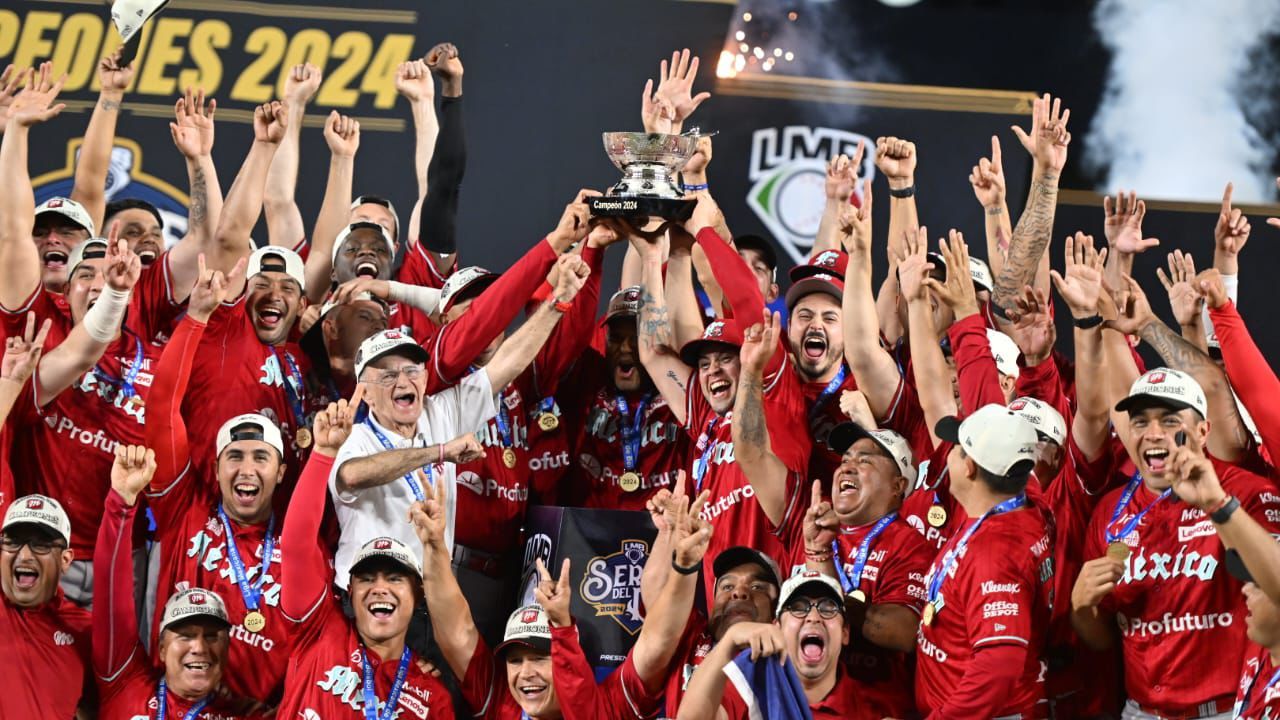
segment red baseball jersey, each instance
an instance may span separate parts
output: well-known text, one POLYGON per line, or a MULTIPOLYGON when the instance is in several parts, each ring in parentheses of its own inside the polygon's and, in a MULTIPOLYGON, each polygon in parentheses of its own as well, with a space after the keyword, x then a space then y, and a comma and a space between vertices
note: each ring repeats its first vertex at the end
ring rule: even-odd
POLYGON ((656 391, 621 393, 628 414, 624 420, 618 398, 620 394, 606 376, 604 361, 598 354, 589 353, 579 367, 577 382, 563 384, 562 396, 576 419, 576 458, 570 480, 571 494, 566 503, 584 507, 643 511, 647 501, 663 488, 673 489, 678 470, 687 463, 689 440, 664 398, 656 391), (636 422, 639 413, 639 449, 634 470, 641 481, 637 488, 626 490, 621 487, 620 479, 625 472, 623 428, 636 422))
MULTIPOLYGON (((97 365, 42 408, 36 392, 38 374, 28 385, 11 412, 9 423, 14 429, 10 460, 15 477, 16 493, 42 492, 61 501, 73 528, 71 546, 79 560, 92 557, 117 444, 142 444, 144 436, 145 401, 161 349, 127 330, 109 345, 97 365), (136 369, 133 385, 137 395, 129 400, 121 390, 121 379, 136 369)), ((65 339, 72 329, 71 322, 58 308, 54 295, 40 290, 27 307, 39 317, 53 319, 45 345, 46 353, 65 339)), ((25 329, 25 312, 21 314, 0 313, 4 335, 20 335, 25 329)))
MULTIPOLYGON (((865 694, 864 689, 839 668, 836 683, 826 697, 817 703, 811 703, 809 707, 814 720, 829 718, 833 720, 882 720, 885 715, 865 694)), ((752 716, 747 704, 731 683, 727 683, 721 705, 730 720, 749 720, 752 716)))
MULTIPOLYGON (((958 687, 976 651, 1003 644, 1015 644, 1027 647, 1026 661, 1019 680, 1002 708, 992 708, 991 716, 1039 717, 1045 712, 1036 706, 1044 700, 1044 666, 1041 659, 1052 602, 1053 576, 1053 541, 1042 510, 1033 501, 1024 508, 987 517, 952 564, 944 569, 942 565, 948 551, 959 546, 960 534, 949 540, 930 568, 925 585, 936 575, 945 571, 931 624, 921 623, 917 645, 916 702, 922 714, 943 707, 958 687)), ((969 522, 956 529, 967 530, 969 522)))
MULTIPOLYGON (((1240 585, 1222 566, 1225 551, 1211 521, 1204 512, 1170 497, 1157 501, 1160 496, 1141 483, 1114 521, 1113 516, 1126 488, 1118 488, 1100 499, 1085 539, 1084 559, 1104 556, 1108 530, 1120 531, 1137 514, 1151 507, 1122 541, 1130 547, 1123 575, 1114 591, 1103 599, 1100 607, 1115 614, 1122 639, 1126 692, 1139 705, 1173 715, 1214 700, 1226 702, 1236 693, 1238 675, 1234 663, 1205 663, 1205 658, 1243 658, 1247 643, 1244 622, 1246 612, 1240 585)), ((1280 493, 1271 482, 1236 467, 1214 462, 1224 490, 1238 498, 1244 510, 1272 534, 1280 533, 1280 493)))
POLYGON ((679 707, 694 672, 705 659, 715 644, 715 640, 710 633, 706 615, 701 611, 695 608, 682 635, 674 657, 677 664, 668 679, 664 695, 665 699, 665 715, 671 719, 677 716, 679 707))
POLYGON ((1250 720, 1275 720, 1280 717, 1280 681, 1272 682, 1278 669, 1272 658, 1271 652, 1266 648, 1250 643, 1244 661, 1232 717, 1250 720))
POLYGON ((915 459, 929 457, 934 450, 928 425, 920 402, 911 361, 910 348, 904 336, 892 353, 901 376, 889 408, 882 418, 877 418, 879 426, 896 431, 908 441, 915 459))
POLYGON ((949 474, 946 461, 953 444, 942 440, 938 448, 930 452, 925 461, 918 464, 917 469, 919 479, 917 489, 907 496, 900 510, 900 514, 906 522, 925 538, 926 542, 936 550, 940 550, 967 521, 968 517, 963 508, 950 493, 949 474))
POLYGON ((526 467, 529 473, 533 502, 544 505, 570 505, 574 499, 573 495, 565 492, 567 479, 572 465, 571 438, 574 427, 569 425, 555 394, 537 398, 531 398, 526 409, 527 439, 529 447, 526 467), (540 423, 544 415, 556 418, 556 425, 545 430, 540 423))
POLYGON ((442 288, 444 283, 457 266, 456 262, 447 271, 441 272, 432 256, 425 249, 420 242, 413 242, 405 251, 402 264, 397 273, 396 279, 404 283, 437 289, 442 288))
POLYGON ((6 659, 6 691, 0 694, 0 718, 72 718, 80 701, 86 668, 90 665, 91 621, 89 612, 66 600, 59 589, 50 601, 33 608, 19 608, 0 595, 0 656, 6 659))
MULTIPOLYGON (((291 630, 294 634, 295 648, 290 658, 284 688, 284 697, 275 716, 279 718, 362 718, 364 706, 363 660, 366 655, 373 674, 379 714, 383 712, 400 665, 399 658, 380 660, 376 653, 366 652, 352 620, 345 617, 336 599, 324 592, 305 617, 294 620, 291 630)), ((439 680, 419 668, 417 654, 412 654, 393 716, 403 719, 434 720, 455 718, 455 714, 449 692, 439 680)))
MULTIPOLYGON (((808 494, 802 491, 811 448, 807 424, 803 422, 805 404, 801 385, 783 351, 783 361, 777 369, 765 377, 763 405, 772 449, 788 470, 784 516, 778 526, 773 526, 756 499, 754 490, 735 460, 732 434, 733 410, 722 416, 717 415, 704 395, 695 368, 689 379, 685 428, 694 442, 689 454, 694 468, 689 474, 692 484, 691 495, 696 497, 704 488, 710 491, 710 497, 700 516, 712 525, 712 533, 706 554, 712 560, 727 547, 746 545, 766 552, 781 566, 787 562, 787 550, 782 541, 802 519, 808 494), (695 469, 704 456, 707 463, 704 476, 699 480, 695 469)), ((707 600, 714 598, 714 579, 711 573, 703 573, 707 600)))
POLYGON ((388 321, 387 325, 389 329, 400 329, 420 343, 424 342, 438 331, 438 327, 427 314, 416 308, 400 302, 390 302, 389 307, 388 321))
POLYGON ((842 459, 840 455, 831 450, 827 444, 827 438, 832 428, 848 420, 840 408, 840 397, 843 392, 857 389, 856 381, 852 372, 845 368, 844 380, 828 395, 823 395, 828 383, 802 381, 802 385, 810 433, 814 444, 808 468, 808 480, 817 479, 821 481, 825 492, 829 493, 834 474, 842 459))
MULTIPOLYGON (((228 666, 235 668, 253 668, 253 672, 235 672, 225 679, 231 692, 272 706, 279 700, 296 630, 279 609, 282 553, 280 539, 283 524, 277 516, 272 533, 272 558, 264 571, 263 553, 265 549, 267 525, 246 526, 229 519, 247 579, 253 585, 265 571, 258 609, 266 619, 266 626, 256 634, 243 627, 244 616, 249 612, 230 562, 226 530, 217 510, 221 498, 207 490, 218 485, 216 479, 199 480, 192 469, 168 487, 146 493, 157 520, 157 535, 161 557, 155 588, 157 597, 164 598, 192 586, 214 591, 224 600, 231 624, 228 666)), ((163 603, 158 603, 152 630, 153 639, 163 613, 163 603)))
MULTIPOLYGON (((866 595, 868 605, 901 604, 920 614, 925 602, 924 578, 934 558, 935 550, 919 533, 899 517, 888 524, 872 542, 858 586, 866 595)), ((843 658, 845 670, 869 701, 891 717, 906 717, 914 713, 914 699, 912 691, 912 669, 908 654, 879 647, 860 637, 852 638, 843 658)), ((875 526, 874 522, 861 526, 842 526, 838 536, 840 569, 851 581, 861 544, 875 526)), ((791 574, 805 566, 803 541, 791 543, 791 574)))
MULTIPOLYGON (((159 702, 157 692, 162 671, 146 667, 145 657, 140 648, 128 662, 122 672, 110 680, 98 679, 99 697, 99 720, 133 720, 157 718, 159 702)), ((268 720, 277 716, 269 714, 252 713, 243 709, 247 704, 238 700, 230 700, 219 696, 199 713, 200 720, 268 720)), ((165 719, 183 718, 195 704, 175 694, 170 688, 165 692, 166 706, 165 719)))

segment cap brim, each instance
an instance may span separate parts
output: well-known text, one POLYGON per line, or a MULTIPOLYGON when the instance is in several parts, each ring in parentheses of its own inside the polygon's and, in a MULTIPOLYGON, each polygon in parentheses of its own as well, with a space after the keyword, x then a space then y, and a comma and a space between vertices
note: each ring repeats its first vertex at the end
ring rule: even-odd
POLYGON ((752 250, 761 253, 762 257, 771 270, 775 270, 778 266, 778 257, 771 244, 764 240, 753 237, 746 239, 734 238, 734 247, 739 250, 752 250))
POLYGON ((827 280, 814 277, 806 277, 792 284, 785 296, 786 305, 789 310, 803 297, 815 293, 824 293, 832 297, 838 302, 842 302, 843 294, 841 289, 833 283, 827 280))
POLYGON ((508 649, 518 645, 528 647, 538 652, 550 655, 551 651, 551 643, 549 639, 536 637, 527 637, 523 638, 515 638, 502 642, 495 648, 494 653, 496 657, 502 657, 508 649))
POLYGON ((199 619, 207 619, 231 628, 232 624, 229 620, 212 613, 195 613, 178 618, 160 627, 160 633, 175 626, 199 619))
POLYGON ((377 354, 365 361, 363 367, 366 368, 378 360, 390 356, 399 356, 406 357, 412 360, 424 363, 428 360, 430 356, 427 350, 415 342, 414 344, 405 343, 388 349, 382 352, 377 354))
POLYGON ((1185 402, 1159 396, 1141 393, 1124 398, 1115 405, 1116 412, 1128 412, 1144 410, 1155 407, 1167 408, 1178 411, 1188 409, 1199 411, 1194 405, 1185 402))
POLYGON ((936 423, 934 433, 938 439, 956 444, 960 443, 959 434, 961 420, 955 416, 948 416, 942 418, 936 423))
POLYGON ((697 339, 687 343, 680 349, 680 357, 685 364, 696 369, 701 355, 711 349, 716 347, 728 349, 733 352, 741 351, 741 346, 733 343, 720 340, 697 339))
POLYGON ((32 520, 18 520, 5 525, 2 532, 8 532, 14 529, 21 528, 33 529, 38 531, 54 540, 62 540, 69 543, 70 539, 63 534, 62 531, 46 523, 32 520))
MULTIPOLYGON (((877 446, 883 447, 879 441, 864 428, 855 422, 844 422, 831 429, 827 438, 827 443, 830 449, 841 456, 855 443, 861 439, 870 439, 876 442, 877 446)), ((888 452, 893 453, 887 448, 883 448, 888 452)))
POLYGON ((349 570, 349 575, 355 575, 361 568, 371 564, 379 562, 400 567, 415 576, 421 578, 421 573, 414 567, 403 562, 399 559, 390 555, 380 554, 373 554, 365 557, 352 564, 349 570))
POLYGON ((746 564, 754 564, 764 569, 776 586, 781 586, 781 580, 763 553, 750 547, 742 546, 733 546, 719 553, 715 558, 712 564, 713 576, 717 578, 734 568, 746 564))
POLYGON ((440 309, 440 313, 446 313, 458 302, 473 298, 481 293, 485 289, 498 279, 499 275, 494 273, 484 275, 480 275, 456 291, 449 299, 448 303, 443 305, 440 309))

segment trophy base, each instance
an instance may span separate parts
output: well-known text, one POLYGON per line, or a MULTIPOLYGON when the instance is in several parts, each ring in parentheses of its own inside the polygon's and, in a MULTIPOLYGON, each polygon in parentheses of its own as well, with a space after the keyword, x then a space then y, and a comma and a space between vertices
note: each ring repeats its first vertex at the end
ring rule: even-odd
POLYGON ((684 221, 690 217, 697 202, 695 198, 630 197, 623 196, 600 196, 588 198, 588 204, 592 215, 598 217, 621 217, 628 218, 659 217, 667 220, 684 221))

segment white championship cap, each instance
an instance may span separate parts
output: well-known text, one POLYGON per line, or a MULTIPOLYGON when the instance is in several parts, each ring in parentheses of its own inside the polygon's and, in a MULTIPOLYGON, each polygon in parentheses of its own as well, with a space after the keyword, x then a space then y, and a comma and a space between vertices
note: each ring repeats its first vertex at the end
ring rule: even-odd
POLYGON ((350 566, 350 572, 354 574, 357 567, 366 561, 374 559, 387 559, 397 563, 416 574, 418 578, 422 578, 422 571, 420 563, 417 558, 405 544, 396 539, 389 537, 379 537, 365 543, 357 552, 350 566))
POLYGON ((79 242, 71 251, 66 266, 68 275, 74 273, 76 267, 87 258, 91 259, 105 257, 109 248, 107 239, 95 237, 79 242))
POLYGON ((58 214, 87 230, 90 236, 96 235, 96 228, 88 211, 78 202, 66 197, 52 197, 35 208, 35 218, 47 213, 58 214))
POLYGON ((487 285, 497 279, 498 275, 478 266, 470 266, 456 271, 444 282, 441 292, 439 311, 444 314, 450 309, 460 293, 464 290, 482 281, 487 285))
POLYGON ((284 272, 297 282, 304 293, 306 288, 305 279, 304 262, 298 254, 287 248, 268 245, 257 249, 253 252, 249 259, 245 278, 251 278, 265 271, 273 271, 284 272))
POLYGON ((277 425, 264 415, 252 413, 235 416, 226 422, 219 428, 216 438, 216 451, 215 455, 220 456, 223 450, 232 442, 238 440, 259 440, 266 443, 276 449, 282 458, 285 452, 281 434, 277 425))
POLYGON ((505 627, 503 640, 494 651, 500 655, 506 649, 515 644, 525 645, 544 653, 550 653, 551 634, 548 617, 544 609, 539 604, 530 604, 519 608, 511 613, 505 627))
POLYGON ((939 419, 934 434, 940 439, 958 444, 974 462, 988 472, 1000 476, 1008 476, 1022 470, 1019 466, 1025 464, 1025 470, 1029 471, 1034 465, 1037 438, 1035 428, 1015 412, 1000 404, 989 404, 980 408, 962 421, 953 416, 939 419))
POLYGON ((335 263, 344 243, 351 234, 357 231, 366 230, 378 232, 383 238, 387 246, 390 258, 394 259, 396 250, 395 243, 390 234, 384 227, 376 223, 365 221, 359 221, 350 224, 340 232, 334 243, 332 251, 332 259, 335 263))
POLYGON ((1016 399, 1008 405, 1008 409, 1014 412, 1033 425, 1037 432, 1045 434, 1051 440, 1060 446, 1065 445, 1067 434, 1066 424, 1062 415, 1049 404, 1035 398, 1023 396, 1016 399))
POLYGON ((54 531, 69 545, 71 541, 71 528, 69 519, 59 502, 45 495, 33 494, 15 499, 8 508, 4 517, 3 530, 7 531, 12 526, 23 524, 39 525, 54 531))
POLYGON ((969 268, 972 281, 977 289, 992 292, 994 287, 994 282, 992 273, 988 264, 984 260, 970 255, 969 262, 969 268))
POLYGON ((361 344, 355 356, 355 373, 357 380, 369 364, 382 357, 392 354, 401 355, 417 362, 425 363, 429 356, 428 352, 409 335, 398 329, 388 329, 375 334, 364 340, 361 344))
POLYGON ((1139 378, 1132 384, 1128 396, 1116 404, 1115 411, 1126 412, 1160 406, 1176 409, 1194 409, 1203 417, 1207 417, 1207 402, 1204 392, 1196 380, 1186 373, 1168 368, 1162 367, 1150 370, 1139 378))
POLYGON ((827 594, 837 601, 842 601, 844 596, 840 583, 833 577, 824 573, 812 570, 803 570, 794 574, 784 582, 780 591, 776 614, 779 618, 790 599, 802 589, 811 592, 815 590, 821 594, 827 594))
POLYGON ((986 331, 989 345, 999 373, 1015 379, 1019 377, 1020 370, 1017 362, 1021 352, 1014 340, 1006 334, 988 327, 986 331))
POLYGON ((161 632, 176 623, 195 617, 209 617, 230 625, 224 601, 216 592, 199 588, 192 588, 174 593, 165 604, 160 627, 161 632))

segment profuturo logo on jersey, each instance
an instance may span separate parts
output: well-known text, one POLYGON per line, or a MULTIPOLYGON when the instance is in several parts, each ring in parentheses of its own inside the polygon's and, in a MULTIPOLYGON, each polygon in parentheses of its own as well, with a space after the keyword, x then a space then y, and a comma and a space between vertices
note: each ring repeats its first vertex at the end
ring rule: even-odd
POLYGON ((638 606, 641 573, 648 554, 648 544, 645 540, 629 539, 620 541, 620 550, 609 555, 593 557, 588 563, 579 590, 582 600, 595 609, 597 617, 609 616, 631 635, 638 634, 643 621, 638 606))
POLYGON ((838 155, 853 156, 860 140, 868 148, 857 174, 859 178, 872 178, 874 173, 874 142, 868 137, 844 130, 821 127, 787 126, 783 128, 761 128, 753 133, 749 180, 754 183, 747 196, 747 202, 770 232, 796 263, 803 263, 813 245, 825 204, 826 164, 838 155))

